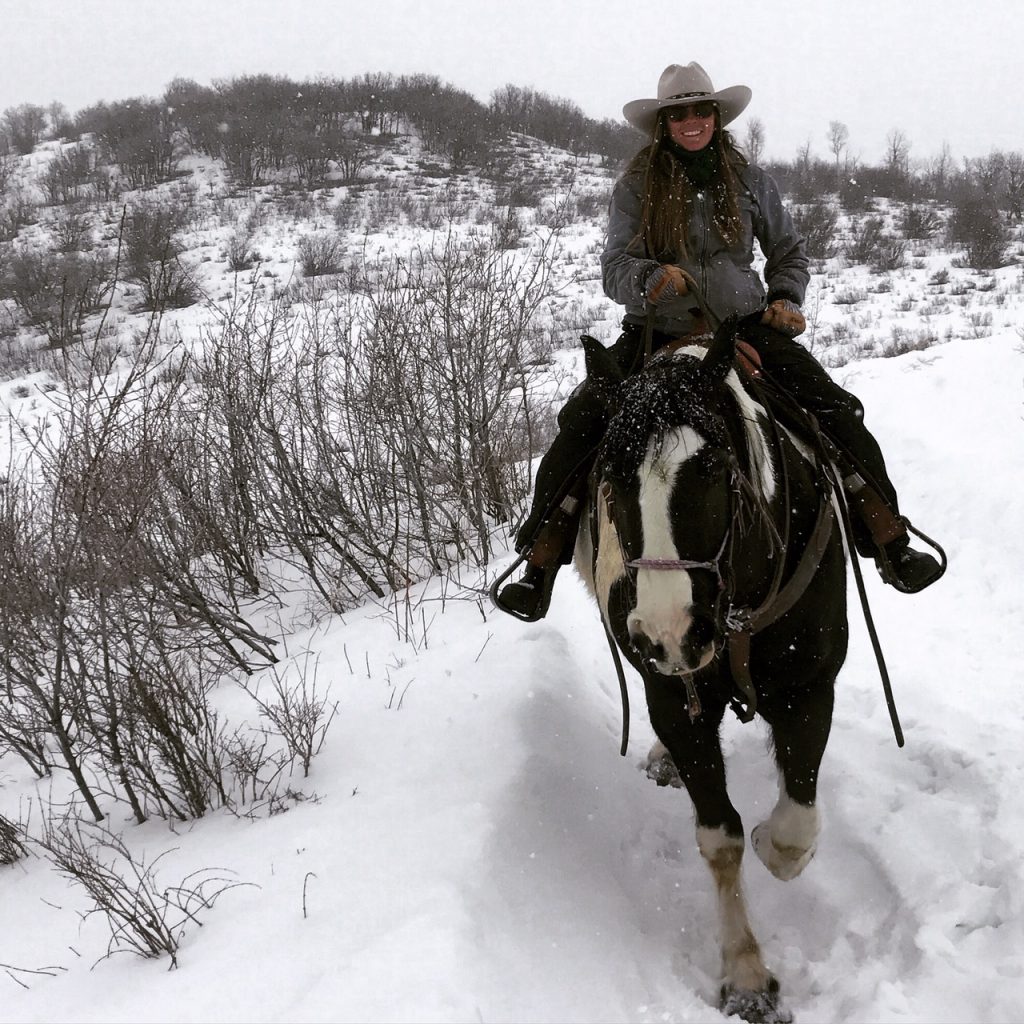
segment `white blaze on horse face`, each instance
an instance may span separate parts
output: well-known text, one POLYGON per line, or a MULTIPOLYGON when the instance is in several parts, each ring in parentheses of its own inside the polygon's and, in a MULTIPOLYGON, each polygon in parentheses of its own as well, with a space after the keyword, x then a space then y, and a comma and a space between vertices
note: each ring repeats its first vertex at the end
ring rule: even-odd
MULTIPOLYGON (((682 649, 683 641, 692 624, 693 587, 690 572, 683 570, 664 570, 639 567, 636 572, 636 604, 626 621, 631 636, 643 635, 660 646, 664 656, 654 662, 654 667, 664 674, 694 671, 707 665, 713 658, 713 644, 709 646, 697 665, 689 665, 682 649)), ((685 427, 667 434, 659 446, 652 440, 643 464, 638 471, 643 545, 640 559, 671 560, 679 558, 673 538, 670 505, 674 481, 681 465, 705 446, 705 441, 691 428, 685 427)))

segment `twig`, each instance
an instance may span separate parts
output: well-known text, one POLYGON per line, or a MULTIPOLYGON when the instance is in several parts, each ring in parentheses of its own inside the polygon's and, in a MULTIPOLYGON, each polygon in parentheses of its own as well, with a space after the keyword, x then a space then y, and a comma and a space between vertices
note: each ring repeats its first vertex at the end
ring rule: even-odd
POLYGON ((307 884, 309 879, 319 877, 312 871, 306 873, 303 883, 302 902, 303 919, 308 919, 306 898, 307 892, 307 884))

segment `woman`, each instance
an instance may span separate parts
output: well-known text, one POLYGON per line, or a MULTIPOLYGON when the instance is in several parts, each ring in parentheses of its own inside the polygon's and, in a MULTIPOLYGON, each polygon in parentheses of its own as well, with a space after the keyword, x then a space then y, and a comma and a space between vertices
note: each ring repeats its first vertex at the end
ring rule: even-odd
MULTIPOLYGON (((771 176, 746 161, 725 129, 749 104, 751 89, 740 85, 716 91, 703 67, 695 63, 668 66, 659 79, 657 97, 632 101, 622 109, 627 121, 650 137, 614 187, 602 267, 605 294, 625 307, 623 332, 611 351, 626 374, 637 371, 643 359, 648 312, 652 311, 652 350, 678 337, 706 335, 705 309, 719 319, 764 310, 761 322, 771 329, 755 342, 765 372, 815 417, 849 462, 845 483, 854 508, 863 512, 855 530, 858 551, 875 558, 885 581, 913 593, 935 581, 944 570, 931 555, 912 550, 878 444, 864 426, 861 402, 834 383, 806 349, 792 339, 805 329, 801 306, 809 279, 806 250, 771 176), (752 267, 755 238, 765 258, 764 284, 752 267)), ((570 560, 586 478, 608 417, 604 403, 584 381, 560 411, 558 435, 538 468, 532 512, 517 535, 516 550, 529 553, 524 578, 501 589, 498 605, 518 617, 534 621, 546 613, 557 568, 570 560)))

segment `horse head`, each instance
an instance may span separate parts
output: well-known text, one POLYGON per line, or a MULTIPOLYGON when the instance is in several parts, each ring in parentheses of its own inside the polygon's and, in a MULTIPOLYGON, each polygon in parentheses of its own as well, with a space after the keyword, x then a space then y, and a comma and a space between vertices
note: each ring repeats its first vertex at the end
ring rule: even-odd
POLYGON ((735 514, 737 444, 746 445, 746 427, 742 401, 750 401, 731 370, 736 323, 735 317, 721 325, 709 350, 685 347, 651 362, 643 372, 620 385, 619 406, 609 425, 598 461, 605 494, 613 509, 600 542, 616 545, 622 553, 621 607, 629 643, 639 660, 663 675, 684 675, 708 666, 724 641, 728 593, 728 567, 735 514))

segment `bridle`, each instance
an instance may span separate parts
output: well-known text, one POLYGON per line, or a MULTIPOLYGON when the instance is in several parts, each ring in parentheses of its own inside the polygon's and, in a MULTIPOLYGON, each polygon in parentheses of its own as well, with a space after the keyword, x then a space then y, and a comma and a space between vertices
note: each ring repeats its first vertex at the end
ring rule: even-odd
MULTIPOLYGON (((727 528, 716 556, 709 560, 658 558, 629 558, 624 548, 622 524, 609 481, 601 480, 598 490, 617 538, 623 566, 636 588, 636 574, 639 569, 658 571, 706 570, 714 573, 719 588, 715 608, 715 633, 725 638, 732 676, 738 692, 729 696, 730 704, 741 721, 750 722, 756 713, 757 698, 749 670, 751 636, 783 616, 801 596, 817 570, 831 534, 834 518, 830 492, 821 495, 816 522, 799 562, 786 582, 783 578, 791 531, 792 511, 789 479, 783 454, 780 430, 768 403, 761 402, 769 421, 772 447, 781 470, 783 519, 781 529, 775 524, 768 507, 738 463, 734 453, 740 449, 735 437, 728 442, 731 464, 727 528), (765 598, 755 607, 737 603, 733 568, 743 505, 753 506, 758 523, 768 533, 776 566, 765 598)), ((680 675, 686 688, 690 718, 696 719, 703 711, 692 672, 680 675)), ((620 673, 621 666, 609 631, 609 639, 620 673)), ((591 512, 596 518, 597 502, 591 512)))

